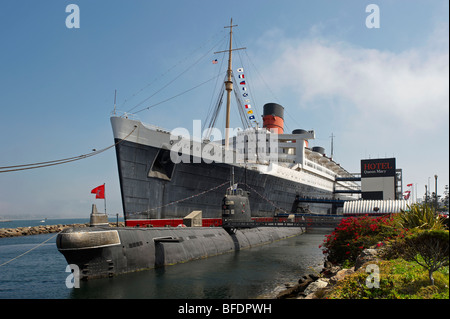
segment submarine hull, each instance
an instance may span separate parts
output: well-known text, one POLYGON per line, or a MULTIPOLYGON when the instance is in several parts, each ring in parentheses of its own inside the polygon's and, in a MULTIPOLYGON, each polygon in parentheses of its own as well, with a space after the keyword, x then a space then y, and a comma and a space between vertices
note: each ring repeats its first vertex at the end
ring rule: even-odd
POLYGON ((261 227, 236 229, 232 232, 227 232, 224 228, 218 227, 203 228, 199 227, 173 228, 137 228, 127 227, 115 228, 99 226, 101 227, 69 228, 58 234, 56 241, 58 250, 63 254, 69 264, 74 264, 78 266, 80 279, 84 280, 96 278, 109 277, 121 274, 164 266, 236 251, 261 245, 299 235, 305 230, 301 227, 261 227))

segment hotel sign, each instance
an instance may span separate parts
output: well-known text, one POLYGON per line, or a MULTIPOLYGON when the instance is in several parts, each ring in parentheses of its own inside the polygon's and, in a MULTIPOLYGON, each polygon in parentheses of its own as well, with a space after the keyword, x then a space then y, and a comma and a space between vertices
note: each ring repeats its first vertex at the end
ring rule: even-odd
POLYGON ((361 178, 376 177, 380 177, 395 176, 396 167, 395 158, 385 158, 383 159, 377 159, 361 160, 361 178))

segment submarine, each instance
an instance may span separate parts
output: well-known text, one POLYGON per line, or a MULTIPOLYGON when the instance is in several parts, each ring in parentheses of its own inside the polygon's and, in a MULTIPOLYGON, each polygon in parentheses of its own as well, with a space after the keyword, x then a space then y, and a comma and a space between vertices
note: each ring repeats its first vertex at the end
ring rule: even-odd
POLYGON ((57 248, 64 256, 68 264, 78 266, 80 279, 85 280, 108 277, 186 262, 192 260, 206 258, 270 243, 299 235, 305 231, 304 224, 295 221, 294 217, 268 223, 261 222, 252 219, 248 192, 240 188, 229 187, 226 192, 222 201, 222 225, 218 227, 201 227, 201 211, 194 211, 183 219, 183 224, 176 227, 113 227, 109 226, 106 214, 99 213, 93 203, 89 227, 74 227, 65 229, 57 235, 56 242, 57 248))

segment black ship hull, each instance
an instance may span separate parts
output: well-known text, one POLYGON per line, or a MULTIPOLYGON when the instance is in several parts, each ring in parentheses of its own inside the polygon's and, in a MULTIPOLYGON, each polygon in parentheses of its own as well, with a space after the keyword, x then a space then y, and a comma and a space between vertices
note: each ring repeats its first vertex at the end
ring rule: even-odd
MULTIPOLYGON (((229 185, 232 178, 242 188, 250 192, 252 213, 254 217, 272 217, 278 213, 290 213, 296 196, 318 198, 332 198, 332 192, 269 174, 263 174, 258 171, 240 166, 236 166, 225 163, 206 163, 202 161, 197 164, 193 158, 186 163, 173 164, 168 154, 169 150, 136 143, 124 140, 116 145, 116 151, 124 215, 129 219, 146 219, 183 218, 194 210, 201 210, 204 218, 221 218, 220 204, 226 189, 229 185)), ((332 205, 310 203, 309 208, 312 213, 327 214, 332 213, 332 205)))

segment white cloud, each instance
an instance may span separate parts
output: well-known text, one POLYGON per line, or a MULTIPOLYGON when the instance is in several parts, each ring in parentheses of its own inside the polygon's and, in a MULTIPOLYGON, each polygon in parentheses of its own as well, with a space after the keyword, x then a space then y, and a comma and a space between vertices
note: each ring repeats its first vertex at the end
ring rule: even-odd
POLYGON ((423 129, 447 121, 449 98, 449 74, 448 51, 425 51, 418 49, 397 53, 357 47, 345 43, 331 42, 323 40, 306 40, 301 42, 283 41, 282 54, 273 62, 267 72, 275 77, 271 87, 277 91, 289 89, 297 95, 299 105, 305 105, 309 108, 318 107, 317 100, 326 97, 332 97, 346 103, 349 115, 360 122, 370 121, 381 121, 386 118, 390 118, 403 127, 414 125, 416 128, 423 129))
POLYGON ((275 58, 268 59, 269 52, 264 52, 266 63, 258 63, 266 67, 260 72, 269 77, 268 84, 278 97, 282 97, 281 104, 288 108, 291 114, 316 130, 316 134, 323 138, 316 143, 326 146, 330 143, 327 138, 332 132, 336 135, 334 152, 337 160, 350 170, 357 172, 360 158, 396 157, 399 167, 404 169, 404 181, 426 183, 428 176, 439 175, 442 185, 448 184, 449 73, 448 22, 437 26, 422 46, 398 52, 363 47, 341 41, 328 39, 319 34, 301 40, 285 37, 279 30, 265 35, 264 40, 272 43, 264 46, 274 52, 275 58))

